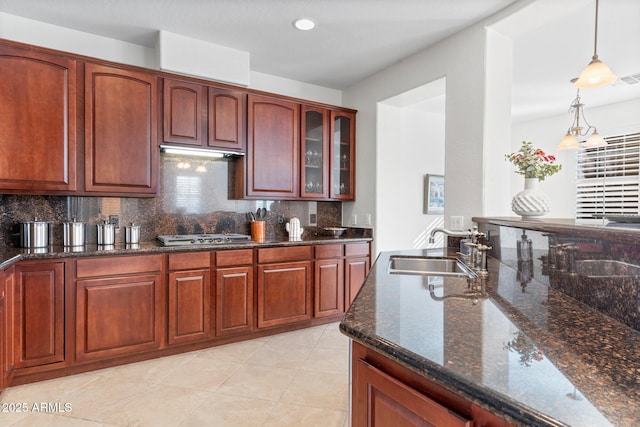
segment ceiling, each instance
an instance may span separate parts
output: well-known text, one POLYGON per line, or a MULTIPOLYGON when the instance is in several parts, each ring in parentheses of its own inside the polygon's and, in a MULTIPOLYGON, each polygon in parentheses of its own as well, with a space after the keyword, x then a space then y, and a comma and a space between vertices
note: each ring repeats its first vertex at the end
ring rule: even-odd
MULTIPOLYGON (((251 70, 341 90, 503 9, 516 0, 178 0, 0 0, 0 11, 10 14, 150 47, 155 46, 158 29, 249 52, 251 70), (292 21, 299 17, 310 17, 318 24, 313 31, 301 32, 293 28, 292 21)), ((527 30, 514 31, 513 115, 518 120, 565 111, 576 93, 569 82, 589 61, 593 51, 594 0, 563 0, 562 11, 555 12, 557 0, 537 0, 551 8, 542 13, 534 8, 523 8, 527 30)), ((619 76, 640 72, 640 0, 601 0, 598 54, 619 76)), ((640 97, 640 83, 630 90, 626 87, 606 95, 607 90, 598 90, 596 97, 587 100, 586 89, 582 100, 589 105, 597 105, 626 97, 640 97)))

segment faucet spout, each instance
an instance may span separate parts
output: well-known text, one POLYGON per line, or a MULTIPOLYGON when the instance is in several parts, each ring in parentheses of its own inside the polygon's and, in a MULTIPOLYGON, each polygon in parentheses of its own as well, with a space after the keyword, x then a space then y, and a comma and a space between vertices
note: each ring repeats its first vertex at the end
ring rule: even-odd
POLYGON ((435 235, 439 232, 449 236, 462 237, 467 237, 467 238, 471 236, 471 232, 470 230, 466 231, 453 231, 442 228, 436 228, 431 231, 429 239, 429 243, 434 243, 435 241, 435 235))

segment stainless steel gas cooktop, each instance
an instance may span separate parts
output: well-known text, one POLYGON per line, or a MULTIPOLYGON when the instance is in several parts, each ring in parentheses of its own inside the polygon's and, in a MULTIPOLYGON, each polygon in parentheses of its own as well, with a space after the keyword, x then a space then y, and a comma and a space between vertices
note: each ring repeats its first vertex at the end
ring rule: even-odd
POLYGON ((197 234, 175 235, 163 235, 157 236, 157 240, 164 246, 178 246, 197 245, 218 244, 241 243, 248 243, 252 238, 248 235, 239 234, 233 233, 227 234, 197 234))

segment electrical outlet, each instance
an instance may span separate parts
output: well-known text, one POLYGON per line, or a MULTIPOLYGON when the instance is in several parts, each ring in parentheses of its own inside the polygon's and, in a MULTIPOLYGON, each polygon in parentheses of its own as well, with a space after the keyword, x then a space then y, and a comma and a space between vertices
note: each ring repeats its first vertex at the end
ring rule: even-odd
POLYGON ((357 225, 357 214, 355 213, 353 213, 351 217, 351 225, 357 225))
POLYGON ((365 226, 371 226, 372 224, 371 214, 370 213, 366 213, 368 214, 365 214, 365 226))
POLYGON ((278 214, 277 219, 277 223, 279 224, 283 224, 284 222, 284 215, 282 214, 278 214))
POLYGON ((450 221, 450 228, 453 230, 463 230, 464 218, 463 216, 451 216, 450 221))
POLYGON ((313 225, 313 226, 317 225, 317 214, 315 213, 310 213, 309 216, 309 225, 313 225))
POLYGON ((116 229, 119 229, 119 216, 117 215, 109 215, 109 223, 114 225, 116 229))

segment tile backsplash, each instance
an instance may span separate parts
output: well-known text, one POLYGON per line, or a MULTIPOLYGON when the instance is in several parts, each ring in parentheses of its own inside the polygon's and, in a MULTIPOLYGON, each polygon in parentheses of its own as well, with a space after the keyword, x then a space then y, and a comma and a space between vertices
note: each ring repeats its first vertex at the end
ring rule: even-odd
POLYGON ((228 198, 228 159, 208 159, 162 154, 160 164, 160 187, 159 196, 151 198, 0 195, 0 246, 17 246, 19 241, 19 223, 32 220, 36 217, 40 220, 52 222, 54 226, 53 238, 55 244, 62 244, 62 223, 74 219, 87 223, 87 241, 94 244, 98 236, 95 225, 116 214, 119 218, 120 227, 117 231, 116 242, 122 242, 124 235, 124 226, 132 222, 141 226, 141 241, 155 240, 156 235, 230 232, 250 234, 246 213, 254 212, 261 207, 267 208, 267 239, 287 238, 285 224, 292 217, 298 217, 303 227, 309 226, 309 213, 317 213, 317 226, 335 226, 341 224, 341 202, 274 201, 264 200, 234 200, 228 198), (284 219, 284 223, 278 223, 279 215, 284 219))

